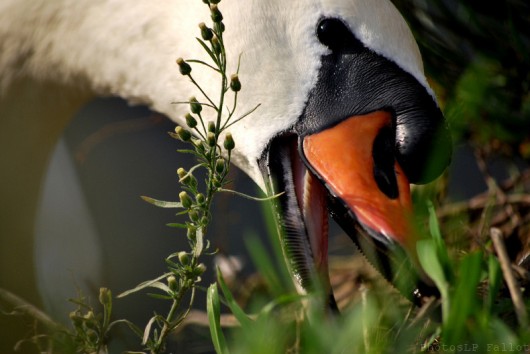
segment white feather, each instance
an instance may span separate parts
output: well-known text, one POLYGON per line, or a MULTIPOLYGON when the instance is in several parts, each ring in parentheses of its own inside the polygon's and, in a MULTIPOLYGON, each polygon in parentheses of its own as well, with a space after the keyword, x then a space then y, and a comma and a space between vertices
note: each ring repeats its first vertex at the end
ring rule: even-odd
MULTIPOLYGON (((95 94, 120 96, 132 103, 143 103, 181 123, 186 108, 171 102, 184 101, 195 91, 189 82, 179 75, 175 62, 176 57, 207 59, 194 38, 198 33, 197 24, 209 17, 208 10, 201 1, 177 0, 156 0, 131 2, 120 0, 4 0, 0 6, 0 41, 2 48, 0 55, 0 89, 5 92, 14 78, 28 76, 43 81, 52 81, 84 87, 95 94)), ((242 53, 240 79, 244 83, 238 112, 243 113, 261 103, 260 109, 231 129, 237 144, 235 160, 261 187, 263 182, 255 163, 268 142, 274 135, 291 126, 301 114, 309 93, 317 78, 320 57, 327 51, 318 41, 315 32, 319 19, 325 16, 342 18, 365 45, 396 63, 414 76, 427 87, 419 51, 405 22, 391 3, 385 0, 311 0, 299 1, 269 0, 224 0, 221 5, 227 27, 226 38, 232 72, 242 53)), ((207 70, 195 71, 199 81, 213 97, 217 97, 218 81, 207 70)))

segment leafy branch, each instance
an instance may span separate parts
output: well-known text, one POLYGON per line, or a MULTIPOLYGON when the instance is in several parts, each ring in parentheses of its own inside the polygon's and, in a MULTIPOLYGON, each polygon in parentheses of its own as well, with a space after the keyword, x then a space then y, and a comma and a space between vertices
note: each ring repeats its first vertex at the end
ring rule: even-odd
POLYGON ((177 171, 182 190, 179 194, 179 201, 163 201, 148 197, 141 197, 146 201, 158 207, 178 209, 177 216, 187 215, 187 221, 168 224, 168 226, 186 230, 190 250, 173 253, 165 259, 168 272, 155 279, 143 283, 134 288, 119 295, 119 298, 148 288, 157 290, 151 296, 172 302, 170 308, 165 316, 156 314, 150 319, 141 335, 142 343, 151 354, 164 352, 168 335, 182 324, 191 311, 201 277, 206 268, 200 257, 216 253, 210 249, 210 243, 205 237, 212 216, 210 211, 214 196, 219 192, 230 192, 240 194, 226 189, 228 172, 235 143, 233 137, 227 130, 232 125, 255 111, 259 105, 239 117, 235 117, 238 99, 238 94, 242 87, 239 77, 240 61, 235 74, 227 75, 227 59, 223 34, 225 30, 222 14, 218 6, 219 0, 202 0, 209 8, 212 23, 210 28, 204 23, 199 24, 200 36, 197 40, 199 44, 209 56, 211 62, 194 59, 185 60, 179 57, 176 61, 181 74, 189 79, 202 95, 200 100, 193 96, 187 101, 174 103, 188 105, 189 111, 185 116, 186 126, 178 126, 168 135, 189 145, 188 149, 177 150, 181 153, 187 153, 195 156, 197 164, 188 170, 181 167, 177 171), (219 96, 217 100, 209 96, 194 77, 191 64, 200 65, 219 74, 220 84, 219 96), (206 177, 204 183, 199 183, 194 174, 199 170, 205 171, 206 177), (231 107, 225 107, 228 93, 233 95, 233 103, 231 107), (207 110, 213 113, 214 120, 207 121, 205 114, 207 110))

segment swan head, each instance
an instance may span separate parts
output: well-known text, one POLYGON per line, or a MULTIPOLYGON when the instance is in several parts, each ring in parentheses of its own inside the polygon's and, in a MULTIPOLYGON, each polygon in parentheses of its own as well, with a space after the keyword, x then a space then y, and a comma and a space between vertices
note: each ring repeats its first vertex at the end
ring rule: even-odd
MULTIPOLYGON (((244 86, 238 99, 238 110, 243 113, 260 104, 259 109, 230 128, 236 142, 233 159, 262 189, 274 193, 285 192, 276 200, 286 253, 294 276, 302 289, 309 289, 315 273, 327 278, 327 218, 330 213, 361 248, 375 246, 377 257, 373 258, 387 278, 394 279, 391 269, 397 254, 406 254, 398 262, 406 259, 411 269, 417 269, 415 246, 418 237, 411 225, 412 209, 409 183, 426 183, 438 176, 449 163, 451 152, 450 138, 441 112, 425 77, 420 53, 412 35, 403 18, 388 0, 377 0, 245 1, 226 0, 221 5, 227 30, 225 36, 229 59, 235 68, 241 55, 239 76, 244 86)), ((418 286, 423 295, 431 291, 420 271, 415 270, 418 278, 404 290, 411 296, 418 286)), ((200 78, 212 93, 218 85, 213 77, 204 74, 200 78)), ((201 57, 200 52, 191 52, 187 55, 201 57)), ((185 48, 196 46, 190 42, 185 48)))

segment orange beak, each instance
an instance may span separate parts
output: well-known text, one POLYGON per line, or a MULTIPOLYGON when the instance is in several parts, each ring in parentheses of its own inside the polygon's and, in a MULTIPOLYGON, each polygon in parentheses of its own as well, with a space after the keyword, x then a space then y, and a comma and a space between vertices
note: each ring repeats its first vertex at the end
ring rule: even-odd
MULTIPOLYGON (((385 111, 377 111, 366 115, 351 117, 330 128, 305 137, 302 144, 302 151, 307 163, 320 180, 324 182, 332 196, 341 200, 367 232, 387 244, 397 243, 405 249, 414 262, 416 257, 415 246, 418 237, 412 222, 412 206, 409 182, 398 163, 396 162, 392 151, 378 151, 378 137, 384 132, 392 131, 392 115, 385 111), (378 164, 378 155, 387 154, 383 158, 387 167, 383 172, 378 164)), ((393 147, 393 141, 385 146, 393 147)))

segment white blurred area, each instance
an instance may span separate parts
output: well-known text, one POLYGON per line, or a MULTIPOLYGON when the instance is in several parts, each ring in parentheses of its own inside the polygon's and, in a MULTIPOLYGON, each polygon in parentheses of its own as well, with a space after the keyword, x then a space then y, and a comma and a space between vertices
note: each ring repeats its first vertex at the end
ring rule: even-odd
POLYGON ((37 216, 35 235, 35 259, 38 287, 44 305, 50 313, 62 321, 66 321, 70 306, 67 301, 57 301, 57 299, 64 299, 75 298, 79 291, 86 294, 91 294, 103 280, 103 271, 102 248, 95 221, 94 221, 76 171, 70 152, 67 147, 65 141, 61 138, 54 152, 43 185, 43 191, 37 216))

